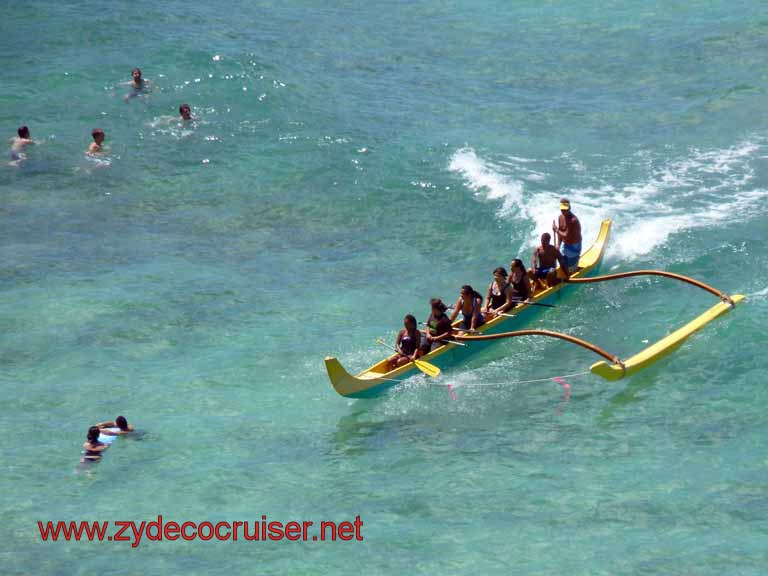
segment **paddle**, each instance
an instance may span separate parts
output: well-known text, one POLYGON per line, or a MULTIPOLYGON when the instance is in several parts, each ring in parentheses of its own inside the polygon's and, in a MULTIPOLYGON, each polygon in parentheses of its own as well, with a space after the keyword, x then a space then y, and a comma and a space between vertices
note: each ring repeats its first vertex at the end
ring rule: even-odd
POLYGON ((512 302, 521 303, 523 303, 527 305, 544 307, 548 307, 553 308, 557 307, 556 305, 541 303, 533 302, 522 300, 513 299, 512 302))
POLYGON ((497 316, 500 316, 512 318, 516 318, 518 316, 511 314, 497 312, 493 313, 497 316))
MULTIPOLYGON (((437 377, 441 372, 439 368, 428 362, 416 359, 418 360, 413 360, 413 361, 417 368, 425 374, 432 377, 437 377)), ((389 348, 399 353, 399 351, 394 347, 388 344, 379 338, 375 340, 379 344, 389 348)))
POLYGON ((553 222, 552 224, 553 228, 554 240, 555 241, 554 246, 559 249, 560 245, 560 238, 558 225, 557 225, 555 220, 553 218, 553 222))

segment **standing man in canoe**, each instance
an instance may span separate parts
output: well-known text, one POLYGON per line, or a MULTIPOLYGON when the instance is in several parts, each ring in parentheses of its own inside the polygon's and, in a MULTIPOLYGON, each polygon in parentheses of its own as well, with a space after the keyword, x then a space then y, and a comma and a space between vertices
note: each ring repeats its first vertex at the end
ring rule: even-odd
POLYGON ((570 201, 566 198, 561 198, 560 203, 561 214, 558 218, 557 223, 553 222, 553 231, 555 235, 555 246, 559 247, 567 263, 567 268, 569 272, 574 272, 578 269, 578 264, 581 252, 582 241, 581 228, 578 218, 571 212, 570 201))

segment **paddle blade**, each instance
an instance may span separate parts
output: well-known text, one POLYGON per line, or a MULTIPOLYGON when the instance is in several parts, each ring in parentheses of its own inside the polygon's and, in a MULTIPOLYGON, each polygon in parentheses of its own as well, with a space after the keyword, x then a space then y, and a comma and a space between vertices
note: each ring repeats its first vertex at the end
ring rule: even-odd
POLYGON ((440 368, 432 364, 425 361, 419 360, 415 360, 414 362, 417 368, 421 371, 427 375, 431 377, 437 377, 441 372, 440 368))

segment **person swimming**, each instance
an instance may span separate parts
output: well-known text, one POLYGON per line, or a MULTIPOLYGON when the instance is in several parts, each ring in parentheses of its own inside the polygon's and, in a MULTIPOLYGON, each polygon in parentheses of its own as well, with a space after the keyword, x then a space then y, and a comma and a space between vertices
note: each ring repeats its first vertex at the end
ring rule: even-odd
POLYGON ((126 418, 122 415, 117 417, 114 421, 109 421, 101 422, 95 425, 103 435, 124 435, 135 431, 133 426, 128 423, 126 418))
POLYGON ((189 105, 184 103, 179 106, 179 112, 182 121, 193 120, 191 113, 191 109, 189 105))
POLYGON ((92 142, 86 152, 89 155, 101 155, 103 151, 102 143, 104 142, 105 138, 105 134, 103 130, 99 128, 92 129, 92 137, 94 141, 92 142))
POLYGON ((31 139, 29 128, 25 125, 18 128, 17 132, 17 136, 11 139, 11 165, 17 166, 27 158, 24 152, 27 146, 36 144, 36 142, 31 139))
POLYGON ((132 70, 132 81, 127 83, 127 84, 131 86, 132 91, 125 95, 124 100, 127 101, 142 94, 148 90, 151 84, 149 80, 143 79, 141 69, 137 67, 132 70))
POLYGON ((88 430, 86 443, 83 444, 83 456, 80 462, 95 461, 102 459, 102 452, 108 448, 109 444, 99 441, 99 436, 102 430, 97 426, 91 426, 88 430))

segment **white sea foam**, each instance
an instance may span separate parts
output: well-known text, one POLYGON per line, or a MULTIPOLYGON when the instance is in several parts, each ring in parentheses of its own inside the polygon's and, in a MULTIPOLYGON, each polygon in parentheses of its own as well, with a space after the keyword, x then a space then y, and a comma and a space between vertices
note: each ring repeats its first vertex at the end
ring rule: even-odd
POLYGON ((464 148, 454 153, 449 166, 450 170, 460 173, 464 176, 468 187, 478 196, 483 196, 490 200, 502 200, 501 212, 506 215, 512 215, 519 214, 524 217, 529 217, 526 204, 523 200, 523 183, 509 176, 503 175, 497 167, 480 159, 472 148, 464 148))
POLYGON ((494 163, 482 158, 471 148, 463 148, 456 151, 450 160, 449 169, 461 175, 476 196, 491 201, 501 201, 498 216, 504 219, 520 218, 535 223, 530 243, 536 242, 541 231, 551 230, 553 218, 558 214, 557 203, 561 196, 568 196, 585 230, 597 230, 602 219, 609 217, 614 219, 613 239, 609 252, 625 259, 632 259, 647 254, 664 243, 674 234, 687 230, 727 225, 752 217, 767 194, 768 190, 745 189, 754 177, 752 162, 764 152, 762 144, 745 142, 733 147, 713 150, 690 150, 685 157, 662 161, 656 167, 648 154, 636 155, 618 168, 604 169, 602 174, 590 174, 582 163, 568 154, 542 161, 513 157, 494 163), (549 191, 546 186, 552 179, 540 167, 553 164, 573 178, 574 186, 549 191), (647 172, 647 177, 622 185, 611 182, 633 162, 647 172), (539 178, 529 178, 533 174, 539 174, 539 178))
POLYGON ((753 298, 762 299, 768 297, 768 287, 753 293, 747 294, 748 298, 753 298))

